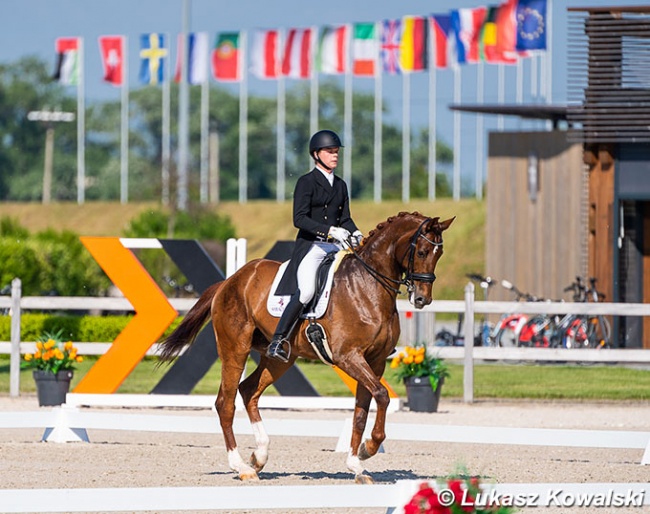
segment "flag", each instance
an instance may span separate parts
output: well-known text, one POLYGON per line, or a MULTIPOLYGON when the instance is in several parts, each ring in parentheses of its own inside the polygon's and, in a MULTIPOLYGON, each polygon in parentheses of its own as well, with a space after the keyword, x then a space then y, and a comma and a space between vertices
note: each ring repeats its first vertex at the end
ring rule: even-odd
POLYGON ((465 8, 451 11, 451 28, 453 32, 453 45, 455 49, 455 59, 458 64, 463 64, 477 62, 479 58, 478 42, 480 30, 486 15, 486 10, 483 6, 475 9, 465 8))
POLYGON ((495 63, 512 64, 516 62, 516 57, 511 53, 505 54, 497 48, 497 27, 496 22, 498 13, 500 6, 488 6, 484 22, 479 34, 479 57, 486 62, 495 63))
POLYGON ((401 30, 401 20, 383 20, 382 25, 381 52, 384 71, 389 74, 399 74, 401 70, 400 65, 400 52, 401 30))
POLYGON ((216 38, 215 47, 212 53, 212 71, 215 79, 221 81, 234 81, 236 82, 241 80, 241 68, 240 37, 239 31, 232 33, 219 33, 216 38))
POLYGON ((435 47, 435 66, 439 68, 445 68, 450 65, 448 58, 448 41, 451 24, 450 15, 431 15, 432 37, 434 37, 435 47))
MULTIPOLYGON (((189 43, 188 78, 188 83, 194 85, 202 84, 208 80, 208 55, 209 51, 208 34, 204 32, 190 33, 188 36, 189 43)), ((185 54, 183 40, 183 35, 179 34, 177 40, 177 55, 174 80, 179 83, 181 79, 181 68, 183 60, 185 54)))
POLYGON ((57 38, 55 44, 57 57, 56 68, 52 78, 64 85, 77 85, 79 81, 79 38, 57 38))
POLYGON ((499 6, 496 16, 496 51, 508 62, 516 62, 517 58, 516 49, 516 22, 515 13, 517 0, 508 0, 499 6))
POLYGON ((278 48, 278 30, 258 30, 253 33, 250 57, 251 59, 251 72, 260 79, 276 79, 279 75, 278 48))
POLYGON ((516 50, 520 51, 535 50, 546 50, 546 44, 547 23, 546 10, 546 0, 519 0, 517 5, 516 14, 517 29, 516 50))
POLYGON ((318 70, 325 74, 341 74, 347 72, 346 63, 348 39, 348 25, 344 25, 335 27, 329 26, 322 28, 319 45, 318 60, 318 70))
POLYGON ((139 76, 141 83, 146 84, 155 85, 164 82, 164 64, 168 54, 165 38, 164 34, 153 33, 148 34, 142 34, 140 38, 141 48, 140 52, 141 64, 139 76))
POLYGON ((377 68, 378 44, 376 23, 356 23, 353 28, 352 51, 352 71, 355 76, 375 76, 377 68))
POLYGON ((306 79, 311 76, 312 60, 312 29, 289 29, 282 59, 282 74, 291 78, 302 79, 306 79))
POLYGON ((99 36, 99 42, 104 72, 104 76, 103 80, 114 85, 122 85, 123 71, 123 36, 99 36))
POLYGON ((428 37, 426 19, 422 17, 406 16, 402 20, 402 35, 400 43, 400 67, 403 72, 413 72, 422 71, 427 69, 428 41, 428 37))

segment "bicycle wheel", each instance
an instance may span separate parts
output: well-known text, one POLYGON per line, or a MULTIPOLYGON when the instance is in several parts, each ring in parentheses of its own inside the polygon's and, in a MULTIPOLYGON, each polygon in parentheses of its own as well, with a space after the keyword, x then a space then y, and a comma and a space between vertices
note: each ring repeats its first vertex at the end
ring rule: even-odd
POLYGON ((604 316, 597 316, 590 319, 588 339, 589 347, 598 349, 611 347, 610 339, 611 329, 609 322, 604 316))
POLYGON ((564 339, 566 348, 575 349, 580 349, 588 347, 589 343, 588 333, 589 327, 586 319, 582 318, 575 318, 569 326, 566 331, 564 339))
POLYGON ((509 327, 499 329, 494 339, 495 341, 495 345, 499 347, 512 347, 517 346, 518 338, 517 334, 513 329, 509 327))

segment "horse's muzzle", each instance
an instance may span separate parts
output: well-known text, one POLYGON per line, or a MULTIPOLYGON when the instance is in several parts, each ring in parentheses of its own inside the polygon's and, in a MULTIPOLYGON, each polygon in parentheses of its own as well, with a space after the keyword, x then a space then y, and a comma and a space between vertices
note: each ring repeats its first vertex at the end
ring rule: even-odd
POLYGON ((432 302, 432 298, 428 298, 421 295, 413 295, 411 301, 412 305, 417 309, 421 309, 426 306, 430 304, 432 302))

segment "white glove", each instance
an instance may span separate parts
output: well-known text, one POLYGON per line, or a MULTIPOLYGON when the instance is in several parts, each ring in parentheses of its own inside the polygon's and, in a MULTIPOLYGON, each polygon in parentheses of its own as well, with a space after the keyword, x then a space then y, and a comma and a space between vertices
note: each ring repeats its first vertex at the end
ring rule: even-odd
POLYGON ((348 239, 351 237, 349 231, 341 227, 332 226, 329 230, 328 236, 338 241, 342 244, 346 244, 348 239))
POLYGON ((363 239, 363 235, 360 230, 356 230, 352 235, 352 246, 353 248, 357 248, 361 243, 363 239))

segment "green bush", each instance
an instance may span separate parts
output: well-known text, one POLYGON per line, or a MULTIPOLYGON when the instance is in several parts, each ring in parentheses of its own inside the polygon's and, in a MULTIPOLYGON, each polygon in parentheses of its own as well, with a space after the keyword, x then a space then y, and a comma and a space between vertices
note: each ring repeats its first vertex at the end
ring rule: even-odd
POLYGON ((40 293, 42 280, 41 267, 37 253, 32 247, 26 244, 24 240, 11 237, 0 237, 0 288, 10 285, 14 278, 20 278, 22 285, 22 291, 24 295, 34 295, 40 293))
MULTIPOLYGON (((46 332, 53 333, 61 331, 63 339, 78 342, 112 342, 133 318, 133 315, 119 316, 82 316, 33 313, 23 313, 21 317, 21 341, 36 341, 46 332)), ((0 341, 9 341, 11 337, 11 316, 5 315, 0 317, 0 341)), ((162 337, 169 335, 174 328, 181 322, 182 318, 178 317, 165 332, 162 337)))
POLYGON ((206 209, 196 208, 190 211, 177 211, 170 213, 159 210, 153 210, 145 211, 131 221, 123 233, 127 237, 145 237, 191 239, 220 241, 224 243, 227 239, 236 237, 236 232, 231 220, 228 216, 219 214, 206 209))

